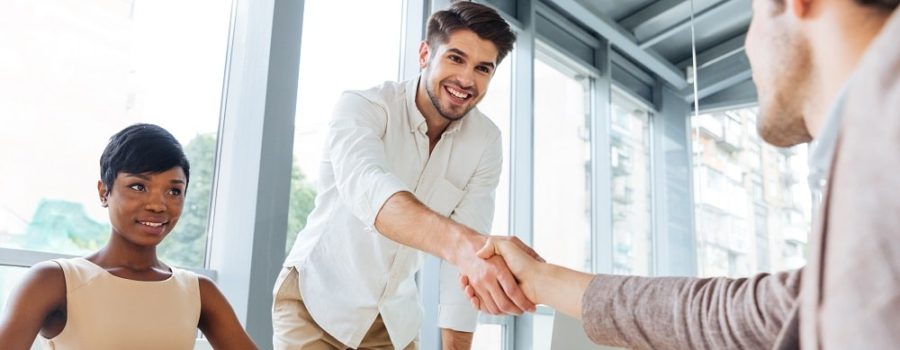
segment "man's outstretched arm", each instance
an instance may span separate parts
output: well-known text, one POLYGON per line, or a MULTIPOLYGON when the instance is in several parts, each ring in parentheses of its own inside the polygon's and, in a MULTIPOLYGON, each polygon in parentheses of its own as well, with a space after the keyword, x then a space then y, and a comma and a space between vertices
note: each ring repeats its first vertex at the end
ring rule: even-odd
POLYGON ((454 221, 432 210, 419 201, 410 191, 407 185, 391 172, 382 137, 387 127, 387 114, 379 105, 356 93, 345 93, 340 98, 329 126, 327 146, 338 193, 342 201, 364 224, 373 226, 381 234, 399 243, 427 252, 450 262, 459 267, 460 272, 470 277, 476 290, 494 305, 493 313, 519 314, 524 310, 534 310, 534 305, 522 293, 502 259, 498 257, 486 260, 477 258, 475 254, 485 242, 486 238, 470 228, 454 221))
POLYGON ((581 315, 586 333, 594 342, 639 349, 678 348, 717 349, 731 348, 760 349, 772 347, 797 305, 801 271, 761 274, 749 278, 638 277, 632 276, 596 275, 587 287, 582 299, 581 315))
POLYGON ((426 252, 448 261, 459 268, 461 274, 467 276, 476 293, 483 298, 486 311, 495 314, 520 314, 524 311, 533 311, 536 307, 522 292, 503 260, 499 256, 486 259, 478 258, 477 253, 484 245, 487 238, 473 230, 433 211, 416 199, 414 195, 406 191, 396 193, 387 200, 376 217, 375 228, 383 235, 397 242, 426 252))
MULTIPOLYGON (((638 349, 681 348, 702 349, 739 348, 771 348, 796 308, 802 270, 772 274, 762 274, 749 278, 642 277, 582 273, 556 265, 538 262, 516 247, 505 242, 492 240, 478 255, 484 257, 502 255, 528 297, 540 304, 545 304, 571 316, 582 319, 587 334, 596 343, 638 349)), ((474 306, 479 307, 480 302, 462 276, 461 281, 474 306)))

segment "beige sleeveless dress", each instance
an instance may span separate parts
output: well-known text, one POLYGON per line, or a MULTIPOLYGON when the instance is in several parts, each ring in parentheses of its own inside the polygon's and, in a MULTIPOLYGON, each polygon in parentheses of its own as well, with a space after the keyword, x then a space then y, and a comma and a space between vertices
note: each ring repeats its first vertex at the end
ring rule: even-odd
POLYGON ((40 338, 44 349, 64 350, 75 349, 105 350, 120 349, 193 349, 196 337, 201 305, 198 276, 190 272, 173 268, 171 277, 162 281, 136 281, 115 276, 97 265, 83 258, 54 259, 64 270, 67 292, 67 319, 65 327, 61 333, 52 339, 40 338))

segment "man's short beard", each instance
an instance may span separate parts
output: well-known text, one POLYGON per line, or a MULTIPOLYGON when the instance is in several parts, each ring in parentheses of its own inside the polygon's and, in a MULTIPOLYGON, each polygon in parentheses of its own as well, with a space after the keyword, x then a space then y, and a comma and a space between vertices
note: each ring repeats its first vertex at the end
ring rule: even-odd
POLYGON ((463 112, 461 115, 457 116, 452 115, 445 111, 443 109, 438 98, 432 89, 431 84, 426 83, 426 92, 430 100, 434 107, 441 116, 446 119, 452 122, 458 120, 462 119, 471 109, 471 107, 463 112))
POLYGON ((775 97, 776 102, 766 102, 767 105, 776 104, 775 110, 779 110, 780 115, 769 115, 760 108, 760 112, 757 130, 761 138, 771 145, 778 147, 789 147, 808 142, 812 140, 801 109, 795 106, 796 101, 784 101, 779 97, 775 97))
POLYGON ((808 44, 799 39, 781 38, 772 50, 787 52, 789 56, 782 57, 771 77, 775 77, 771 82, 770 91, 759 90, 759 110, 757 130, 761 138, 772 145, 779 147, 788 147, 808 142, 812 139, 804 118, 808 110, 807 106, 813 102, 817 84, 814 83, 813 70, 808 44))

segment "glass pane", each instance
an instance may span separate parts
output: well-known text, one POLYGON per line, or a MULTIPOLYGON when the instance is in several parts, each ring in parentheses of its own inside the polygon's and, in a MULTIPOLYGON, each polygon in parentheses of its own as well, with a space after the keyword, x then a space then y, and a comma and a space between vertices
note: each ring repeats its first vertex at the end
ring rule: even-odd
POLYGON ((7 305, 8 299, 15 288, 16 289, 25 276, 27 269, 23 268, 8 266, 0 266, 0 314, 2 314, 4 309, 7 305))
POLYGON ((811 223, 810 207, 811 199, 805 179, 807 175, 807 146, 802 145, 791 148, 777 148, 764 143, 756 132, 756 108, 744 108, 692 117, 692 132, 694 155, 694 188, 698 261, 698 271, 701 276, 746 276, 757 273, 799 268, 805 264, 804 251, 811 223))
POLYGON ((492 120, 501 131, 503 151, 503 161, 499 183, 496 191, 494 219, 490 234, 497 235, 509 235, 509 210, 510 200, 509 183, 511 108, 512 99, 511 94, 512 81, 510 71, 513 52, 504 59, 498 67, 490 83, 488 92, 479 104, 478 109, 492 120))
POLYGON ((544 313, 540 312, 534 314, 533 319, 533 325, 534 329, 533 334, 533 349, 551 349, 551 345, 553 328, 553 311, 544 313))
POLYGON ((503 349, 503 342, 504 326, 499 324, 479 324, 474 334, 471 350, 498 350, 503 349))
POLYGON ((588 97, 589 81, 582 76, 578 77, 564 73, 538 58, 534 68, 534 106, 535 110, 534 129, 534 247, 547 261, 581 271, 590 271, 590 155, 588 97))
POLYGON ((613 273, 635 275, 649 275, 651 271, 652 251, 651 187, 649 110, 617 91, 612 94, 612 110, 610 126, 611 158, 611 173, 612 185, 611 192, 612 206, 613 252, 613 273))
POLYGON ((7 170, 0 185, 0 246, 81 255, 101 247, 109 237, 108 214, 99 202, 96 187, 99 176, 98 160, 110 136, 128 125, 138 122, 156 123, 172 132, 184 147, 192 166, 187 201, 179 223, 159 249, 163 260, 179 266, 202 267, 205 259, 206 235, 230 16, 231 2, 224 0, 131 0, 74 2, 37 0, 0 2, 0 32, 21 34, 0 36, 0 113, 4 119, 4 127, 0 129, 0 161, 7 170))
POLYGON ((286 250, 290 250, 300 230, 305 226, 307 217, 313 208, 320 163, 328 124, 337 99, 343 91, 371 88, 385 81, 397 81, 400 55, 402 0, 368 1, 358 1, 347 7, 347 2, 324 0, 308 0, 305 2, 299 75, 289 217, 286 250))

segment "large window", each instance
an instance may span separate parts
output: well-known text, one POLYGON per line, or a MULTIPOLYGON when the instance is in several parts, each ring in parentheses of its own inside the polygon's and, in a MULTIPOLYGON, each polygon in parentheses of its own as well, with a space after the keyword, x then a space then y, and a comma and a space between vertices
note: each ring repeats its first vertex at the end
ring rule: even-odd
MULTIPOLYGON (((490 82, 487 94, 477 107, 485 115, 494 122, 501 132, 503 151, 503 163, 499 183, 495 197, 495 209, 492 227, 490 234, 495 235, 510 235, 509 228, 509 206, 510 202, 509 181, 509 170, 511 110, 512 100, 511 92, 512 82, 510 70, 514 52, 505 58, 497 68, 490 82)), ((512 317, 498 318, 484 318, 492 322, 480 322, 475 333, 472 350, 484 350, 501 349, 505 335, 510 329, 506 327, 507 321, 512 317)))
POLYGON ((512 98, 511 94, 512 80, 510 70, 514 52, 505 58, 497 68, 489 86, 487 94, 477 107, 485 115, 494 122, 501 132, 503 152, 503 161, 498 188, 496 190, 494 219, 490 234, 497 235, 510 235, 509 228, 509 209, 510 193, 509 188, 510 172, 510 135, 512 98))
POLYGON ((402 0, 370 1, 359 1, 348 7, 343 1, 309 0, 305 2, 298 88, 290 202, 286 250, 290 250, 300 230, 305 226, 307 217, 313 208, 327 128, 335 104, 342 91, 371 88, 384 82, 397 80, 400 58, 402 0))
POLYGON ((0 313, 1 315, 7 304, 8 298, 20 281, 25 277, 26 269, 17 267, 4 266, 0 266, 0 313))
MULTIPOLYGON (((591 223, 590 203, 591 195, 590 181, 591 177, 589 99, 590 79, 556 60, 539 55, 534 64, 534 204, 533 248, 549 262, 581 271, 591 271, 590 237, 591 223)), ((552 330, 552 312, 541 306, 534 318, 534 346, 539 349, 548 348, 552 330)))
MULTIPOLYGON (((124 127, 137 122, 155 123, 169 130, 182 143, 192 166, 187 200, 179 223, 160 248, 161 259, 178 266, 203 267, 205 260, 208 219, 230 16, 231 2, 224 0, 131 0, 75 2, 37 0, 33 1, 5 1, 0 4, 0 32, 17 34, 0 36, 0 113, 3 117, 3 126, 0 130, 0 163, 4 164, 3 180, 0 184, 0 247, 82 255, 104 246, 110 234, 107 211, 100 206, 96 185, 99 178, 99 157, 110 136, 124 127)), ((0 284, 10 281, 0 269, 0 284)))
POLYGON ((539 57, 534 64, 534 114, 534 247, 547 261, 581 271, 590 271, 590 182, 589 97, 589 81, 586 77, 567 70, 566 66, 539 57))
POLYGON ((805 180, 807 172, 805 144, 789 148, 777 148, 764 143, 756 132, 756 108, 745 108, 701 115, 692 119, 692 132, 694 155, 694 186, 698 272, 702 276, 746 276, 755 273, 797 268, 805 264, 803 253, 810 227, 810 196, 805 180))
POLYGON ((648 109, 622 93, 615 90, 612 96, 612 109, 610 125, 610 160, 612 188, 611 195, 613 246, 613 273, 649 275, 651 271, 652 252, 651 181, 650 152, 650 113, 648 109))
POLYGON ((473 337, 472 350, 490 350, 503 349, 504 339, 504 335, 507 329, 503 324, 496 324, 482 323, 478 325, 473 337))

